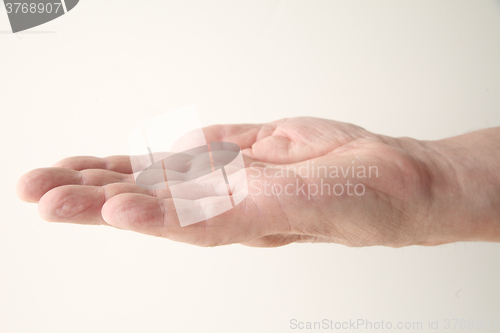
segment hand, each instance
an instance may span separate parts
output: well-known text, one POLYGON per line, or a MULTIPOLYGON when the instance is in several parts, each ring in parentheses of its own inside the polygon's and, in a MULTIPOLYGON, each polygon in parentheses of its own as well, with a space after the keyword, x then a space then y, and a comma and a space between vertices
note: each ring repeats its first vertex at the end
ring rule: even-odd
MULTIPOLYGON (((18 183, 17 190, 20 198, 29 202, 38 202, 41 217, 47 221, 86 224, 102 224, 202 246, 213 246, 237 243, 252 246, 279 246, 295 242, 331 242, 353 246, 383 245, 397 247, 416 244, 431 245, 462 240, 498 240, 498 229, 491 221, 491 210, 484 216, 459 206, 469 202, 459 179, 467 179, 468 175, 453 164, 450 144, 460 144, 460 140, 423 142, 407 138, 393 138, 374 134, 354 125, 316 118, 291 118, 266 124, 246 125, 220 125, 204 128, 207 142, 223 141, 236 143, 240 146, 245 157, 249 191, 247 198, 234 208, 216 217, 185 227, 180 227, 172 200, 167 192, 148 190, 135 185, 129 156, 116 156, 104 158, 88 157, 71 157, 56 163, 52 168, 36 169, 23 176, 18 183), (474 216, 481 219, 476 223, 470 223, 474 216), (493 238, 491 230, 497 231, 493 238)), ((491 198, 488 206, 495 206, 491 198)))

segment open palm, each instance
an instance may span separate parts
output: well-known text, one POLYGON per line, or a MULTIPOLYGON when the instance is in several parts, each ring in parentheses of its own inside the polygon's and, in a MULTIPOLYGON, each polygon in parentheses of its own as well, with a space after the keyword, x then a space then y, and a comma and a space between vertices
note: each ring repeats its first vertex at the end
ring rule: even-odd
POLYGON ((407 151, 405 140, 376 135, 354 125, 316 118, 291 118, 264 124, 210 126, 204 129, 207 142, 233 142, 240 146, 245 157, 249 193, 245 200, 234 208, 220 215, 186 227, 180 227, 173 201, 166 193, 142 188, 135 184, 129 156, 114 156, 105 158, 87 157, 71 157, 56 163, 53 167, 33 170, 19 180, 17 190, 20 198, 29 202, 38 202, 41 217, 48 221, 87 224, 102 224, 202 246, 212 246, 236 243, 253 246, 279 246, 295 242, 332 242, 353 246, 381 245, 400 246, 423 242, 426 235, 425 223, 431 206, 429 199, 429 173, 418 158, 407 151))

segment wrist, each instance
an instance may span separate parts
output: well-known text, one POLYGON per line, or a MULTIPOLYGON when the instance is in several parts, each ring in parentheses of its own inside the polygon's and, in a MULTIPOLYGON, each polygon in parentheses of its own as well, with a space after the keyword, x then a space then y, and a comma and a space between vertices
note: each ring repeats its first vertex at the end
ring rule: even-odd
POLYGON ((425 151, 422 160, 430 172, 431 178, 431 202, 428 217, 426 224, 429 236, 427 241, 428 245, 462 241, 500 241, 500 128, 494 128, 474 132, 459 136, 436 141, 420 141, 425 151))

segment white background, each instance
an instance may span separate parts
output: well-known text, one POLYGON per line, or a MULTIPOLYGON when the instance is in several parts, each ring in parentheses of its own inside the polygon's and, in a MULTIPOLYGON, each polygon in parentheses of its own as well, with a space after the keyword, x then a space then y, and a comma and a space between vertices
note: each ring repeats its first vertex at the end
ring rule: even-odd
POLYGON ((209 250, 111 228, 47 223, 38 218, 36 206, 18 201, 14 189, 16 180, 30 169, 52 165, 57 160, 74 155, 104 156, 127 153, 127 136, 140 122, 177 107, 196 103, 204 125, 217 123, 264 122, 286 117, 309 115, 351 122, 381 134, 436 139, 500 124, 500 1, 287 1, 255 0, 249 1, 83 0, 71 12, 54 21, 19 34, 12 35, 5 10, 0 7, 0 147, 1 151, 0 234, 0 332, 291 332, 290 319, 302 321, 365 319, 373 321, 421 321, 438 320, 442 328, 444 319, 500 319, 500 244, 460 243, 430 248, 349 248, 337 245, 298 244, 275 249, 257 249, 234 245, 209 250))

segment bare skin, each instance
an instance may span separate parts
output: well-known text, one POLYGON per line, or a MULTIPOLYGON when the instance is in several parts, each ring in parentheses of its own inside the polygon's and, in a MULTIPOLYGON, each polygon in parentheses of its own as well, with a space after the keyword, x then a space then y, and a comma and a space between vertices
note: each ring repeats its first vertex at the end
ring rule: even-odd
POLYGON ((214 246, 238 243, 250 246, 274 247, 296 242, 330 242, 353 246, 381 245, 395 247, 414 245, 435 245, 459 241, 500 241, 500 128, 492 128, 438 141, 420 141, 409 138, 393 138, 372 133, 354 125, 316 118, 291 118, 263 124, 213 126, 203 129, 208 142, 223 141, 237 143, 244 152, 249 190, 247 198, 234 208, 216 217, 185 227, 180 227, 173 201, 167 192, 148 190, 135 185, 129 156, 95 157, 71 157, 56 163, 53 167, 31 170, 18 181, 17 194, 23 201, 38 203, 40 216, 47 221, 110 226, 201 246, 214 246), (371 176, 348 172, 337 177, 330 172, 332 166, 345 170, 349 167, 374 171, 371 176))

